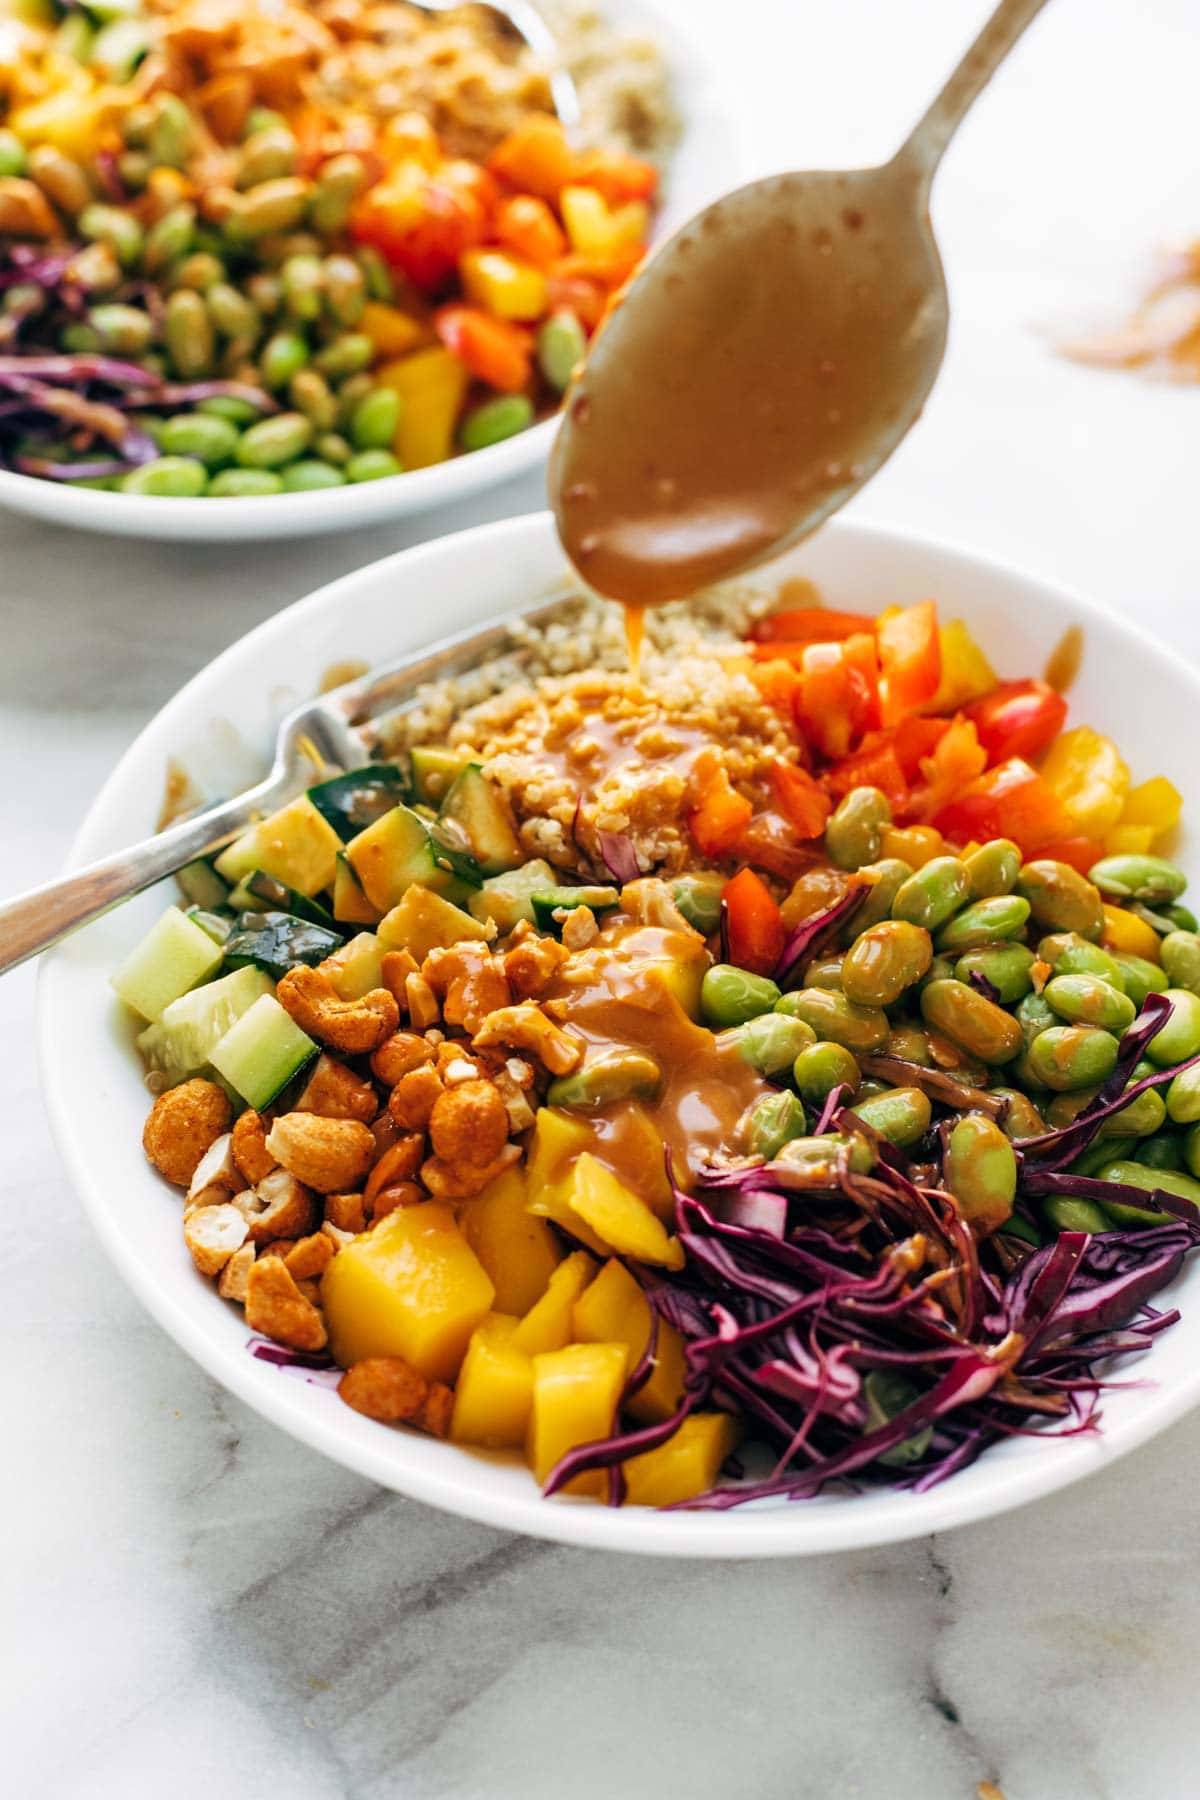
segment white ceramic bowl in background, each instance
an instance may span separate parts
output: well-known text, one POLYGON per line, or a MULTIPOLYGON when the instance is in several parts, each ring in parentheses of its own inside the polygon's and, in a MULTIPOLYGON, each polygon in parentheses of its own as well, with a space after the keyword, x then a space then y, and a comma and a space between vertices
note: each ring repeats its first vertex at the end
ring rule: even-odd
MULTIPOLYGON (((1106 1396, 1102 1434, 1089 1438, 1011 1440, 927 1495, 880 1491, 718 1513, 660 1513, 541 1498, 529 1473, 516 1466, 368 1421, 332 1393, 249 1356, 244 1319, 197 1276, 181 1241, 179 1201, 146 1164, 139 1143, 148 1103, 128 1023, 107 985, 110 971, 155 918, 167 895, 159 889, 117 910, 59 948, 45 963, 39 991, 39 1052, 54 1134, 89 1216, 119 1269, 156 1319, 213 1377, 294 1436, 388 1487, 491 1524, 582 1545, 629 1551, 719 1557, 803 1554, 862 1546, 915 1536, 993 1514, 1066 1485, 1136 1447, 1200 1401, 1200 1269, 1173 1284, 1185 1315, 1137 1369, 1151 1384, 1106 1396)), ((327 666, 350 657, 376 661, 558 590, 566 567, 548 514, 486 526, 406 551, 347 576, 267 621, 215 660, 165 707, 134 743, 95 800, 71 855, 75 866, 145 835, 153 826, 169 757, 182 758, 211 791, 230 790, 266 767, 280 713, 315 691, 327 666)), ((904 533, 836 522, 755 580, 768 592, 785 576, 809 576, 833 606, 871 611, 935 596, 945 618, 964 617, 1006 677, 1038 672, 1067 624, 1084 625, 1085 652, 1071 713, 1113 733, 1139 779, 1162 770, 1200 807, 1194 752, 1200 683, 1185 665, 1122 621, 1027 575, 904 533)))
MULTIPOLYGON (((210 542, 295 538, 368 526, 450 505, 543 465, 558 421, 552 417, 500 444, 424 469, 344 488, 252 498, 170 499, 94 491, 0 469, 0 506, 63 526, 147 539, 210 542)), ((660 43, 671 74, 683 130, 666 172, 663 207, 655 223, 654 242, 664 241, 695 212, 738 181, 737 143, 731 111, 737 96, 720 93, 719 72, 705 65, 679 30, 666 0, 606 0, 605 11, 614 21, 645 30, 660 43)))

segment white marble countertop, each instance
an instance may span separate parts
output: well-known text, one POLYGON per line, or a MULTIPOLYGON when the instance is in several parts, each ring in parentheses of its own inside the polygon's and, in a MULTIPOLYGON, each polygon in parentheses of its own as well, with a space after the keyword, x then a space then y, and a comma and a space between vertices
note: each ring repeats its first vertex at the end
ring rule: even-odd
MULTIPOLYGON (((84 1226, 49 1139, 31 1054, 33 976, 26 969, 0 987, 7 1340, 1 1373, 6 1439, 0 1594, 4 1792, 46 1800, 293 1794, 297 1800, 549 1800, 560 1795, 752 1800, 968 1800, 989 1779, 1011 1800, 1183 1800, 1198 1792, 1195 1669, 1200 1650, 1200 1546, 1195 1527, 1200 1418, 1064 1496, 934 1541, 809 1562, 712 1566, 608 1558, 502 1536, 380 1492, 293 1443, 215 1388, 137 1308, 84 1226)), ((1011 558, 1084 590, 1200 655, 1195 487, 1200 394, 1075 370, 1049 356, 1033 327, 1060 309, 1085 310, 1119 287, 1145 245, 1200 225, 1192 120, 1200 60, 1200 21, 1191 0, 1055 0, 950 153, 935 201, 955 307, 952 353, 928 415, 858 509, 1011 558)), ((0 520, 0 823, 6 891, 53 873, 90 798, 136 729, 211 654, 285 601, 403 542, 541 503, 533 479, 446 519, 300 545, 213 551, 59 535, 8 516, 0 520)), ((728 94, 741 94, 746 167, 863 161, 885 153, 986 9, 981 0, 673 1, 697 53, 719 60, 728 94)))

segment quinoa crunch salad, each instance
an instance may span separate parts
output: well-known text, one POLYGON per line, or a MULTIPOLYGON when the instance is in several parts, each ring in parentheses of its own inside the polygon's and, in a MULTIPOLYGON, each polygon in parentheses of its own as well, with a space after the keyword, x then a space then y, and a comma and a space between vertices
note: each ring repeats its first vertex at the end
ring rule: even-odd
POLYGON ((771 609, 716 595, 650 615, 642 670, 629 672, 614 610, 594 602, 466 676, 420 693, 370 766, 335 772, 179 879, 183 892, 114 974, 155 1096, 142 1140, 153 1167, 183 1195, 182 1238, 199 1275, 244 1314, 255 1356, 328 1373, 343 1401, 371 1419, 524 1459, 544 1492, 646 1506, 720 1508, 854 1484, 929 1488, 1012 1434, 1095 1430, 1109 1365, 1147 1349, 1177 1315, 1156 1301, 1200 1238, 1200 933, 1169 849, 1182 804, 1166 777, 1139 772, 1043 678, 1000 681, 965 625, 926 602, 874 616, 831 610, 793 583, 771 609))

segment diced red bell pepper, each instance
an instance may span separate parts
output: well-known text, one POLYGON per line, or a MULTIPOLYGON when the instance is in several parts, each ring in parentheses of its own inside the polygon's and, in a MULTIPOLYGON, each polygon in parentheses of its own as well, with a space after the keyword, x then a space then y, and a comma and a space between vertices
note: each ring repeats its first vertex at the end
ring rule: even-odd
POLYGON ((805 872, 824 858, 813 839, 802 841, 794 828, 782 814, 771 808, 756 813, 733 847, 733 852, 756 869, 771 873, 790 886, 805 872))
POLYGON ((895 724, 928 702, 937 691, 941 672, 941 657, 935 604, 930 601, 885 613, 876 622, 880 675, 880 698, 881 720, 885 726, 895 724))
POLYGON ((706 856, 718 858, 731 853, 753 816, 753 808, 750 801, 735 791, 724 767, 717 764, 704 781, 697 804, 688 815, 688 829, 697 847, 706 856))
POLYGON ((575 159, 574 181, 597 189, 609 204, 615 206, 631 201, 652 199, 657 190, 659 178, 658 171, 653 165, 625 152, 597 148, 580 152, 575 159))
POLYGON ((952 721, 944 718, 927 718, 914 715, 903 720, 893 728, 892 736, 897 758, 907 780, 915 784, 922 772, 921 764, 935 753, 940 742, 952 728, 952 721))
POLYGON ((789 763, 775 762, 769 766, 768 777, 774 798, 780 811, 802 840, 820 838, 832 808, 828 794, 806 770, 789 763))
POLYGON ((554 202, 563 187, 575 179, 577 160, 560 122, 548 114, 532 113, 522 118, 495 148, 489 159, 488 166, 492 174, 516 190, 554 202))
POLYGON ((551 273, 554 278, 561 281, 585 280, 604 290, 606 301, 609 294, 624 285, 636 270, 645 254, 645 245, 635 244, 621 247, 607 254, 570 252, 559 258, 552 266, 551 273))
POLYGON ((801 683, 800 675, 794 666, 781 658, 776 658, 751 666, 749 672, 751 678, 765 701, 790 720, 794 717, 794 706, 801 683))
POLYGON ((1027 856, 1047 844, 1066 841, 1074 835, 1070 818, 1057 795, 1025 760, 1013 757, 986 772, 936 813, 931 822, 954 842, 982 841, 1001 836, 1011 838, 1027 856))
POLYGON ((1090 870, 1105 854, 1105 846, 1099 841, 1083 836, 1074 836, 1063 840, 1054 840, 1038 846, 1037 854, 1040 859, 1049 859, 1065 863, 1086 876, 1090 870))
POLYGON ((897 756, 894 742, 877 733, 874 742, 864 745, 856 752, 835 762, 823 772, 822 781, 836 801, 858 786, 872 786, 884 793, 897 814, 908 808, 909 786, 897 756))
POLYGON ((1064 697, 1043 680, 1030 679, 1004 683, 982 698, 968 705, 964 712, 974 723, 991 765, 1013 756, 1031 759, 1042 754, 1062 730, 1067 714, 1067 703, 1064 697))
POLYGON ((757 974, 768 974, 775 968, 784 944, 786 933, 779 907, 767 887, 752 869, 744 868, 725 885, 722 894, 729 962, 757 974))
MULTIPOLYGON (((488 207, 480 185, 456 174, 459 164, 427 177, 417 194, 410 189, 389 192, 386 182, 371 190, 360 204, 352 220, 351 233, 357 242, 371 245, 420 289, 430 294, 444 288, 456 273, 460 254, 484 241, 488 225, 488 207)), ((487 181, 486 170, 477 171, 487 181)))
POLYGON ((539 268, 548 268, 566 254, 567 242, 563 229, 547 202, 534 195, 521 194, 511 196, 500 202, 495 214, 495 235, 499 242, 539 268))
POLYGON ((878 723, 878 698, 874 647, 870 639, 862 635, 847 639, 843 644, 822 643, 807 645, 801 658, 801 683, 794 702, 794 718, 808 740, 828 759, 844 758, 864 732, 878 723))
POLYGON ((449 305, 440 309, 435 318, 435 329, 441 342, 464 363, 473 376, 502 392, 513 393, 526 387, 531 377, 532 367, 528 333, 512 323, 497 318, 479 309, 463 305, 449 305))
POLYGON ((920 767, 924 780, 914 791, 909 809, 911 816, 925 820, 966 790, 983 774, 986 764, 986 754, 979 743, 973 722, 959 716, 939 738, 931 753, 921 760, 920 767))
POLYGON ((751 636, 756 643, 777 645, 776 654, 786 655, 811 643, 839 642, 856 634, 874 632, 875 621, 868 615, 819 607, 783 609, 757 621, 752 629, 751 636))

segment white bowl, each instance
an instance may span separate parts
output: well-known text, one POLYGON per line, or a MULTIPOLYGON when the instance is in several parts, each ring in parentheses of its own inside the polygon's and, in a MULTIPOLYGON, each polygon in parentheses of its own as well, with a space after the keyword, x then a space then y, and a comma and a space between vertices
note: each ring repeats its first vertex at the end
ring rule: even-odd
MULTIPOLYGON (((213 1376, 265 1416, 335 1460, 403 1493, 494 1525, 577 1544, 660 1554, 745 1557, 823 1552, 908 1538, 993 1514, 1064 1486, 1147 1440, 1200 1401, 1200 1270, 1175 1282, 1184 1317, 1136 1368, 1152 1385, 1107 1396, 1100 1436, 1013 1439, 924 1496, 885 1490, 719 1513, 666 1513, 541 1498, 529 1473, 513 1465, 373 1423, 345 1406, 333 1392, 250 1357, 244 1320, 195 1274, 182 1243, 178 1200, 148 1167, 139 1144, 148 1102, 128 1023, 110 992, 108 974, 164 904, 158 890, 113 913, 59 948, 43 967, 39 996, 40 1056, 54 1134, 93 1224, 122 1273, 156 1319, 213 1376)), ((269 620, 217 658, 167 705, 130 748, 93 805, 71 855, 74 866, 143 836, 152 828, 169 757, 182 757, 214 792, 245 780, 268 762, 275 720, 290 705, 315 691, 325 668, 344 658, 382 659, 558 589, 566 569, 548 514, 486 526, 402 552, 345 577, 269 620)), ((1200 683, 1184 665, 1122 621, 1030 576, 898 531, 835 523, 755 580, 769 592, 783 576, 808 575, 834 606, 872 611, 936 595, 946 618, 964 616, 1006 676, 1038 672, 1067 624, 1082 623, 1087 635, 1082 671, 1071 698, 1073 716, 1111 731, 1139 778, 1162 770, 1200 807, 1194 771, 1194 722, 1200 707, 1200 683)))
MULTIPOLYGON (((108 493, 0 470, 0 506, 64 526, 139 538, 199 542, 256 541, 337 532, 393 520, 449 505, 543 465, 558 424, 553 416, 500 444, 427 468, 344 488, 249 498, 177 499, 108 493)), ((664 241, 695 212, 738 181, 736 145, 728 112, 717 90, 718 71, 706 66, 672 20, 668 0, 616 0, 604 9, 615 20, 649 32, 661 44, 672 75, 683 131, 666 173, 663 207, 655 223, 654 242, 664 241)))

